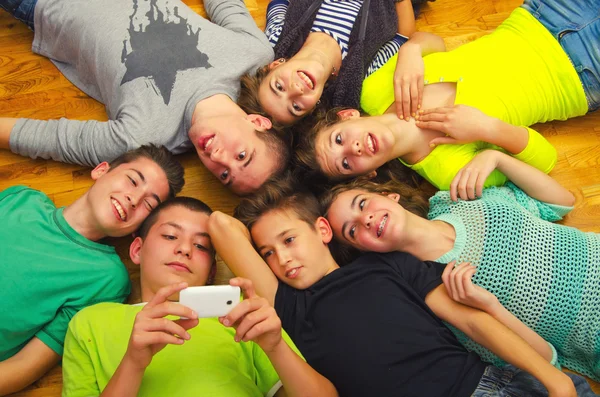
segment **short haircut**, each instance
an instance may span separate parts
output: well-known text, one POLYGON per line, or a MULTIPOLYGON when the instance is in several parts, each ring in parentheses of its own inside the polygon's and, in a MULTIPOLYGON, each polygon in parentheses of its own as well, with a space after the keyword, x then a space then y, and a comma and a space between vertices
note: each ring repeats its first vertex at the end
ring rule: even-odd
POLYGON ((297 180, 289 173, 278 178, 272 179, 263 185, 258 191, 251 195, 242 199, 240 203, 236 208, 233 215, 238 219, 250 230, 260 217, 271 211, 278 210, 287 210, 292 211, 297 215, 299 219, 307 223, 313 230, 315 227, 315 222, 321 215, 319 203, 316 197, 297 182, 297 180))
POLYGON ((200 200, 194 198, 183 196, 178 196, 165 201, 158 205, 148 216, 143 222, 136 233, 137 236, 145 239, 149 232, 152 226, 156 223, 161 212, 171 207, 180 206, 194 212, 204 213, 210 215, 213 211, 209 206, 200 200))
POLYGON ((169 187, 169 197, 171 198, 181 191, 184 185, 184 170, 182 166, 164 146, 157 146, 152 144, 148 144, 127 152, 109 162, 110 166, 109 171, 117 167, 122 164, 129 163, 140 158, 145 158, 154 162, 165 172, 169 187))
POLYGON ((276 166, 268 179, 278 179, 289 167, 291 156, 291 148, 290 141, 273 130, 263 131, 259 131, 255 130, 256 135, 264 142, 267 148, 267 153, 263 154, 266 156, 274 156, 276 161, 276 166))
MULTIPOLYGON (((237 103, 247 114, 257 114, 269 118, 271 121, 271 116, 264 110, 260 103, 258 95, 260 85, 265 78, 270 72, 268 64, 259 68, 254 74, 246 73, 240 79, 240 92, 238 98, 237 103)), ((278 124, 273 126, 281 128, 284 126, 278 124)))

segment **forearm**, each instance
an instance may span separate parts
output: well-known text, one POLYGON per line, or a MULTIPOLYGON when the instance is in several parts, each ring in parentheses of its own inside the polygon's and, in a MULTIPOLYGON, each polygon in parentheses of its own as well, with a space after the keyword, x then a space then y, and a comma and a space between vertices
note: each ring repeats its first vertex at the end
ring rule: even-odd
POLYGON ((9 144, 10 134, 12 130, 18 119, 16 118, 10 118, 0 117, 0 149, 10 149, 9 144))
POLYGON ((493 121, 489 124, 489 131, 484 137, 485 141, 500 147, 513 154, 517 154, 523 151, 527 146, 529 138, 529 131, 524 127, 520 127, 512 125, 496 118, 492 118, 493 121))
POLYGON ((278 374, 285 390, 285 394, 289 397, 307 396, 339 396, 331 382, 321 375, 303 360, 282 340, 277 347, 272 351, 266 353, 278 374))
POLYGON ((412 2, 409 0, 403 0, 396 3, 396 10, 398 22, 398 33, 407 37, 411 37, 416 31, 416 26, 413 7, 412 6, 412 2))
POLYGON ((546 360, 551 361, 553 356, 552 350, 547 342, 539 335, 516 317, 501 304, 498 302, 493 307, 485 311, 495 319, 504 325, 524 340, 540 355, 546 360))
POLYGON ((531 197, 547 203, 568 206, 573 206, 575 202, 575 198, 572 193, 567 190, 554 179, 548 175, 532 166, 503 153, 497 152, 498 162, 497 169, 505 175, 516 185, 531 197))
POLYGON ((551 392, 561 389, 570 383, 570 379, 558 370, 540 355, 526 342, 491 316, 484 312, 479 311, 470 313, 466 329, 462 329, 470 338, 488 349, 505 361, 529 373, 536 378, 551 392))
POLYGON ((119 366, 111 378, 105 389, 101 393, 101 397, 133 397, 137 396, 142 380, 145 371, 136 366, 125 357, 121 362, 119 366))
POLYGON ((41 376, 42 374, 27 373, 17 360, 16 362, 10 358, 0 363, 0 396, 4 396, 21 390, 28 386, 41 376))
MULTIPOLYGON (((409 40, 400 48, 399 52, 406 51, 410 48, 415 47, 419 50, 422 56, 428 55, 428 54, 436 52, 442 52, 446 50, 444 42, 442 38, 434 34, 425 32, 416 32, 411 35, 409 40)), ((410 0, 404 0, 407 2, 410 0)))

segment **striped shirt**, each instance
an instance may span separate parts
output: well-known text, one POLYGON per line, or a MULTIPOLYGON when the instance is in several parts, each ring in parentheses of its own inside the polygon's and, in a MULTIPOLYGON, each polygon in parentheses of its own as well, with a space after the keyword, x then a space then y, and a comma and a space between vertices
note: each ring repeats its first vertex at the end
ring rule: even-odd
MULTIPOLYGON (((319 10, 311 28, 311 32, 322 32, 330 35, 339 44, 342 55, 342 60, 346 57, 348 50, 349 37, 357 17, 359 11, 362 6, 362 0, 324 0, 319 10)), ((269 4, 267 10, 267 22, 265 32, 270 43, 275 46, 280 36, 285 20, 287 9, 289 4, 289 0, 272 0, 269 4)), ((367 70, 365 78, 377 70, 399 51, 400 46, 406 42, 408 38, 397 33, 394 38, 389 41, 382 46, 374 57, 367 70)))

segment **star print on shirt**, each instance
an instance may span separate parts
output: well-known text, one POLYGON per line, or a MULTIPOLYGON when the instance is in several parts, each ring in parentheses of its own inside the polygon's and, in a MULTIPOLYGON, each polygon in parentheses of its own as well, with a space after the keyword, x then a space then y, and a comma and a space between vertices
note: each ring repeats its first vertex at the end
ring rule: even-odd
POLYGON ((174 7, 174 14, 179 22, 167 21, 167 15, 157 7, 157 0, 151 0, 150 9, 146 14, 148 25, 144 28, 140 25, 137 29, 134 25, 134 18, 138 10, 138 0, 134 0, 134 12, 130 17, 129 36, 129 44, 131 51, 127 52, 127 40, 124 41, 122 60, 127 70, 121 81, 121 85, 141 77, 152 79, 163 98, 165 105, 169 104, 178 71, 202 67, 207 69, 212 67, 208 56, 197 48, 200 30, 194 32, 188 24, 186 20, 178 15, 178 8, 174 7))

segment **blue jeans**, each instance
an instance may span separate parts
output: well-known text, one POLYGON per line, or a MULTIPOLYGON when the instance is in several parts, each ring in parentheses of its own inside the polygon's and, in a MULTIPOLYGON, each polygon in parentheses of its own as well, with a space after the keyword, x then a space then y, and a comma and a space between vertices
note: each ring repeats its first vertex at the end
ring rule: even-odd
POLYGON ((12 15, 17 19, 23 22, 32 30, 34 30, 34 11, 37 0, 0 0, 0 7, 8 12, 12 15))
MULTIPOLYGON (((518 369, 510 364, 501 369, 491 365, 486 368, 484 373, 477 388, 470 397, 547 397, 548 393, 545 387, 535 378, 526 372, 518 369)), ((597 396, 592 390, 585 378, 569 373, 565 373, 572 379, 579 397, 588 397, 597 396)))
POLYGON ((525 0, 523 6, 528 11, 545 26, 560 44, 570 59, 578 74, 581 81, 587 98, 589 111, 600 109, 600 2, 596 0, 525 0))

